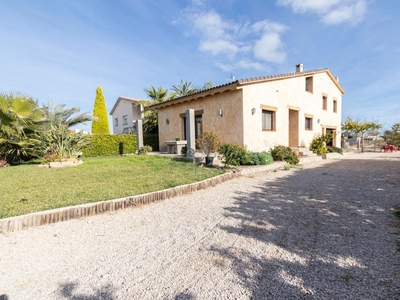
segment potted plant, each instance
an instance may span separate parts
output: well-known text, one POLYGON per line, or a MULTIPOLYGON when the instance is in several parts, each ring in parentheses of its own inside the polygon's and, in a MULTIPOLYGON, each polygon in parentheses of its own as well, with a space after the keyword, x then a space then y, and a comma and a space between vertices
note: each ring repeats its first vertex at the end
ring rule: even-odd
POLYGON ((139 155, 147 155, 149 151, 150 152, 152 151, 152 147, 148 145, 145 145, 141 147, 140 148, 138 152, 139 155))
POLYGON ((220 145, 220 140, 217 134, 213 132, 203 132, 196 140, 196 144, 198 149, 203 152, 206 156, 206 165, 212 165, 214 157, 209 155, 217 151, 220 145))
POLYGON ((176 136, 175 139, 175 141, 180 141, 180 137, 178 136, 176 136))

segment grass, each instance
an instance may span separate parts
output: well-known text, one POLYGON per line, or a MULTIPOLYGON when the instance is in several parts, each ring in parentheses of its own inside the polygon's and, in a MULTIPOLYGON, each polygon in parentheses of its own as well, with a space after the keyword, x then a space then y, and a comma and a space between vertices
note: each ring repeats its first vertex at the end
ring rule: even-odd
POLYGON ((34 164, 26 164, 4 168, 0 168, 1 187, 0 202, 0 219, 45 210, 130 196, 151 192, 203 180, 224 173, 222 169, 208 168, 200 168, 195 164, 158 156, 120 156, 116 157, 84 158, 84 164, 75 167, 55 168, 39 168, 34 164))

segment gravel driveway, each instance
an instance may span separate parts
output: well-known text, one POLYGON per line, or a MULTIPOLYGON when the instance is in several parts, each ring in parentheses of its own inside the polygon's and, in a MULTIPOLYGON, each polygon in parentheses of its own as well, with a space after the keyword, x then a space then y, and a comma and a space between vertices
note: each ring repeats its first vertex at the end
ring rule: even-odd
POLYGON ((196 193, 132 209, 38 227, 22 231, 0 235, 0 300, 33 299, 73 299, 78 300, 101 299, 400 299, 400 253, 397 249, 396 240, 400 240, 400 228, 393 214, 395 206, 400 205, 400 152, 394 153, 373 153, 346 155, 342 160, 308 164, 301 169, 282 170, 244 176, 196 193))

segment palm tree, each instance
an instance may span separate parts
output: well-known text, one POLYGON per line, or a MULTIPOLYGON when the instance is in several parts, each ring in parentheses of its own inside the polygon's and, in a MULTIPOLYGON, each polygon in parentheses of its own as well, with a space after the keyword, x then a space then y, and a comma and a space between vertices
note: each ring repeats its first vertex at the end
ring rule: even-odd
POLYGON ((213 83, 209 81, 207 82, 206 82, 203 84, 204 85, 197 88, 199 90, 197 91, 202 91, 210 89, 214 87, 213 83))
POLYGON ((170 99, 172 97, 168 97, 168 90, 163 88, 161 85, 157 90, 152 84, 150 89, 144 89, 149 98, 153 100, 152 104, 159 103, 163 102, 170 99))
POLYGON ((82 124, 88 121, 92 121, 96 119, 95 117, 88 115, 88 112, 80 113, 80 108, 76 107, 66 108, 64 104, 57 103, 55 106, 51 100, 46 105, 42 104, 42 111, 47 122, 43 127, 43 131, 37 135, 40 145, 38 145, 37 150, 40 155, 45 155, 51 152, 55 152, 61 158, 70 158, 77 154, 87 142, 87 137, 81 132, 79 133, 68 130, 70 127, 82 124))
POLYGON ((192 85, 191 86, 191 82, 183 82, 182 79, 179 85, 173 85, 171 90, 173 90, 175 94, 175 98, 186 96, 194 93, 198 92, 198 88, 192 85))
POLYGON ((36 134, 40 129, 40 125, 43 125, 44 119, 41 110, 37 108, 37 104, 30 96, 18 93, 16 94, 0 92, 0 159, 5 160, 15 160, 24 156, 36 155, 35 146, 38 142, 36 138, 36 134))
POLYGON ((69 108, 65 108, 66 105, 58 103, 55 106, 50 99, 46 105, 42 104, 42 109, 45 117, 48 122, 48 129, 52 125, 56 127, 64 126, 68 128, 90 121, 94 121, 95 117, 88 115, 88 112, 80 113, 80 108, 76 107, 69 108))
POLYGON ((142 105, 144 108, 144 116, 143 129, 144 133, 151 134, 158 134, 158 116, 157 112, 149 107, 151 105, 173 99, 176 95, 173 93, 168 94, 168 90, 163 88, 162 86, 155 88, 152 84, 149 89, 144 89, 147 95, 151 100, 143 100, 138 103, 138 105, 142 105))

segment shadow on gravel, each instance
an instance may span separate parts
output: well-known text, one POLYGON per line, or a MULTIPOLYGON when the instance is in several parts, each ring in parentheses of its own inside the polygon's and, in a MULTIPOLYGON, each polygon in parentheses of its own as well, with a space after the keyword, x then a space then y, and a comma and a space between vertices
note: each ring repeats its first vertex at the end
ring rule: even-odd
POLYGON ((61 285, 60 284, 61 292, 60 290, 61 295, 67 299, 72 300, 97 300, 99 299, 104 300, 108 300, 115 299, 115 297, 114 293, 115 293, 114 289, 111 285, 107 285, 97 290, 91 295, 77 294, 74 290, 79 286, 75 283, 66 283, 61 285))
POLYGON ((379 245, 380 239, 373 241, 380 233, 389 237, 387 223, 394 217, 390 210, 394 202, 400 204, 399 196, 400 178, 400 161, 378 160, 342 160, 311 169, 295 170, 289 171, 287 175, 272 181, 265 180, 265 185, 256 187, 258 192, 248 193, 238 193, 234 205, 226 208, 225 217, 238 219, 240 226, 226 226, 221 229, 249 240, 256 250, 241 247, 227 248, 214 247, 210 250, 229 260, 245 288, 252 292, 252 299, 348 299, 394 299, 399 291, 398 275, 383 272, 385 265, 381 265, 376 261, 391 264, 395 258, 388 247, 394 246, 395 237, 384 245, 379 245), (363 168, 352 168, 356 165, 363 168))
POLYGON ((195 299, 194 295, 191 293, 183 292, 174 297, 174 300, 188 300, 195 299))

